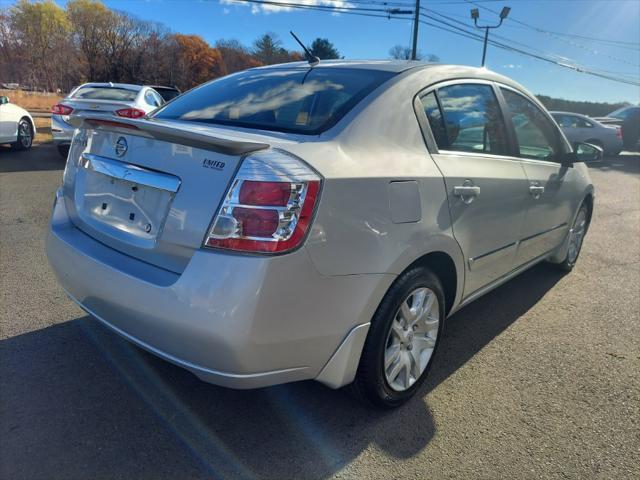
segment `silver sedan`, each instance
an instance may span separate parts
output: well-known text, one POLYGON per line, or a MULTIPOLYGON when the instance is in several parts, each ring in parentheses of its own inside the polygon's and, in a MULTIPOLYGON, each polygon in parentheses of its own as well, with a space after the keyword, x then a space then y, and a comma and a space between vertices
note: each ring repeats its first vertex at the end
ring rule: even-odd
POLYGON ((596 120, 585 115, 567 112, 560 112, 552 111, 551 114, 554 118, 567 138, 571 143, 580 142, 584 142, 598 146, 603 149, 606 154, 613 155, 618 155, 623 148, 623 141, 622 132, 619 126, 604 125, 596 120))
POLYGON ((482 69, 401 61, 341 61, 303 62, 253 69, 210 82, 190 91, 143 119, 111 118, 88 115, 74 119, 79 128, 73 139, 62 184, 56 196, 46 248, 49 260, 67 294, 95 318, 130 341, 212 383, 234 388, 253 388, 313 378, 332 388, 347 386, 366 401, 382 407, 397 407, 418 391, 425 380, 448 316, 531 266, 546 260, 567 271, 575 265, 594 209, 594 191, 584 161, 599 160, 602 150, 581 143, 573 150, 547 111, 530 93, 510 79, 482 69))
POLYGON ((66 157, 74 130, 71 119, 76 116, 88 113, 129 118, 139 118, 154 110, 165 103, 164 99, 153 88, 130 84, 112 83, 86 83, 72 90, 68 96, 52 107, 51 128, 54 143, 62 155, 66 157))

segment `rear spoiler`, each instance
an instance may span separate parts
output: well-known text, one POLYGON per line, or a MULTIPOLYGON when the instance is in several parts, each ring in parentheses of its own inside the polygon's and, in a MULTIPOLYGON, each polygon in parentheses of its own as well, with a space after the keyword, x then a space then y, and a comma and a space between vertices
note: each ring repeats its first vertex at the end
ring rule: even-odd
POLYGON ((154 119, 140 119, 114 118, 96 115, 79 115, 70 117, 68 122, 77 128, 85 126, 99 130, 106 130, 126 134, 130 134, 212 151, 223 154, 237 156, 242 155, 269 148, 270 144, 254 142, 239 141, 212 136, 202 133, 188 130, 188 125, 182 128, 166 124, 154 119))

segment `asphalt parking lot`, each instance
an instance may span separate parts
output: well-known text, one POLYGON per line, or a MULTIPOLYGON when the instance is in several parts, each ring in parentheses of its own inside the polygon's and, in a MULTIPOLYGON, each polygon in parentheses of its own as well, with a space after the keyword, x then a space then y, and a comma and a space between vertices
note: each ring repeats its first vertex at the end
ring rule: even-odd
POLYGON ((37 144, 31 152, 16 153, 0 146, 0 479, 37 479, 354 478, 370 479, 411 478, 640 478, 640 155, 625 154, 590 169, 597 193, 594 219, 576 270, 566 276, 544 264, 536 267, 459 312, 448 321, 442 345, 422 394, 398 411, 383 412, 366 409, 345 395, 310 381, 254 391, 233 391, 202 383, 191 374, 135 348, 90 319, 64 296, 46 262, 43 245, 54 192, 60 182, 64 163, 52 144, 37 144))

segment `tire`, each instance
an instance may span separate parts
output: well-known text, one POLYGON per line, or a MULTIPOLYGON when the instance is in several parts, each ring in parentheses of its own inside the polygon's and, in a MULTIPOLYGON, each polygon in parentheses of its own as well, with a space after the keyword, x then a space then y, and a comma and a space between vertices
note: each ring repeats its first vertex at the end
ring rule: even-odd
POLYGON ((19 121, 18 126, 18 134, 17 141, 11 145, 13 150, 26 150, 30 149, 33 143, 33 127, 28 119, 24 118, 19 121))
POLYGON ((60 155, 66 159, 68 156, 69 151, 70 149, 70 145, 58 145, 57 148, 60 155))
POLYGON ((574 220, 570 234, 570 244, 565 259, 561 262, 554 265, 564 271, 569 272, 573 269, 579 257, 582 245, 583 242, 589 227, 590 217, 589 208, 586 203, 583 202, 578 211, 574 220), (579 229, 580 235, 577 245, 572 243, 576 240, 575 233, 577 228, 579 229))
POLYGON ((419 389, 426 379, 441 336, 443 323, 445 318, 445 299, 441 283, 437 276, 427 268, 419 266, 410 269, 399 277, 388 290, 372 319, 354 382, 348 388, 354 396, 368 404, 382 408, 395 408, 409 400, 419 389), (414 316, 417 328, 401 328, 406 311, 412 314, 414 310, 422 313, 414 316), (421 308, 414 308, 421 299, 422 291, 426 294, 421 308), (385 368, 385 360, 398 359, 385 368), (401 363, 400 372, 395 378, 394 374, 401 363), (405 343, 400 341, 400 336, 404 336, 405 343), (437 326, 434 319, 437 312, 437 326))

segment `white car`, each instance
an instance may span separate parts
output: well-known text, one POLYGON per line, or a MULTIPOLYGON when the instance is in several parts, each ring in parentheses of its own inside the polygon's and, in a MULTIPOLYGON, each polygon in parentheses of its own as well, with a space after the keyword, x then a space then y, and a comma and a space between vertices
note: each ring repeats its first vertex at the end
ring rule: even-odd
POLYGON ((36 132, 34 121, 30 114, 22 108, 9 102, 9 98, 5 96, 0 96, 0 144, 9 143, 15 150, 26 150, 31 148, 36 132))

